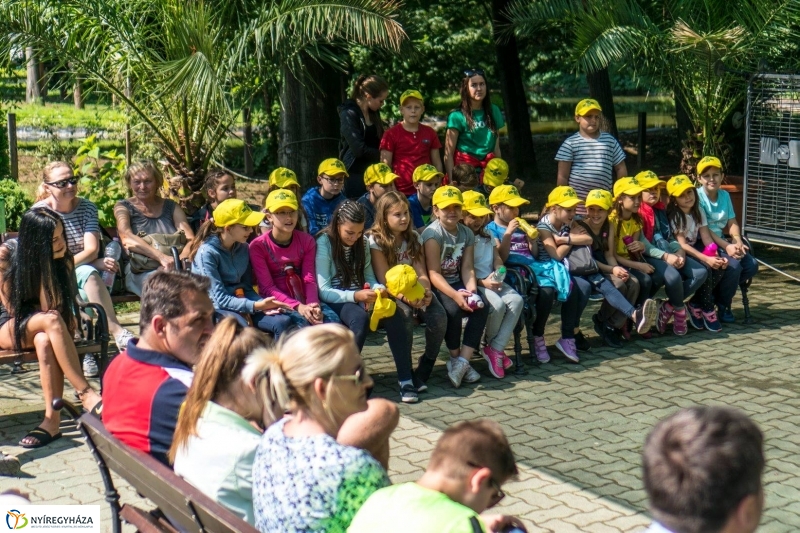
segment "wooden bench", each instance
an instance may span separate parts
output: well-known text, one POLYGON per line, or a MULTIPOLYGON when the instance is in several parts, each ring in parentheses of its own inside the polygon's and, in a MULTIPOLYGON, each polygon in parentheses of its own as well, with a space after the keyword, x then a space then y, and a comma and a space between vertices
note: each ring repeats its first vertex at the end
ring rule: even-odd
POLYGON ((208 533, 223 533, 230 532, 257 533, 257 529, 191 485, 167 467, 149 455, 129 447, 113 436, 96 417, 88 414, 80 416, 73 406, 57 398, 53 403, 55 409, 66 409, 76 421, 98 465, 105 488, 105 498, 111 507, 112 517, 112 532, 117 533, 121 532, 121 519, 143 532, 161 532, 196 531, 208 533), (129 504, 120 505, 119 496, 109 472, 114 472, 128 482, 139 494, 153 502, 158 508, 154 511, 148 512, 129 504))

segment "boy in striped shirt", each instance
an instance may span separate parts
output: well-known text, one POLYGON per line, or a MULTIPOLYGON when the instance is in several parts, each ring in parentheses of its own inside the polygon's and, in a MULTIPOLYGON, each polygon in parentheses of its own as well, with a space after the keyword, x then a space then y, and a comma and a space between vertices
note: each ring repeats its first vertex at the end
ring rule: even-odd
MULTIPOLYGON (((600 119, 602 110, 598 102, 592 99, 583 99, 576 105, 575 118, 580 130, 566 139, 562 144, 554 158, 558 163, 557 185, 569 185, 575 190, 581 200, 585 200, 589 191, 596 189, 612 190, 614 180, 627 175, 624 153, 619 143, 612 135, 600 131, 600 119)), ((586 210, 583 204, 578 204, 576 214, 585 215, 586 210)))

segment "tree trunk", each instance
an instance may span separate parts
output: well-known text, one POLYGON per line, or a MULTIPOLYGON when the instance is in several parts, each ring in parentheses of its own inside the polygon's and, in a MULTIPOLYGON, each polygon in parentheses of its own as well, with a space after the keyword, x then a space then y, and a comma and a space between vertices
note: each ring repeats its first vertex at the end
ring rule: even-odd
POLYGON ((26 103, 35 103, 40 104, 42 103, 39 79, 39 73, 38 62, 33 49, 34 48, 28 47, 25 49, 27 65, 26 103))
POLYGON ((84 109, 85 105, 83 97, 82 86, 82 79, 77 75, 75 75, 74 83, 73 88, 73 95, 74 105, 76 109, 84 109))
POLYGON ((249 106, 242 109, 244 124, 243 138, 244 144, 244 174, 248 176, 252 176, 254 171, 253 164, 252 148, 253 142, 252 120, 251 109, 249 106))
MULTIPOLYGON (((498 39, 496 34, 496 52, 508 131, 509 153, 503 153, 503 157, 509 164, 511 178, 520 178, 528 182, 541 180, 541 176, 538 169, 530 125, 530 117, 527 101, 527 94, 524 88, 516 38, 512 36, 508 39, 498 39)), ((508 20, 503 14, 510 0, 492 0, 493 17, 496 28, 503 24, 508 24, 508 20)))
POLYGON ((280 133, 279 138, 278 161, 279 165, 292 169, 297 175, 303 187, 316 184, 318 164, 324 159, 338 156, 339 122, 337 108, 343 98, 340 88, 340 74, 330 67, 308 60, 304 72, 306 82, 300 80, 287 70, 284 71, 281 99, 280 133))
POLYGON ((608 132, 616 138, 619 138, 613 101, 613 97, 609 73, 607 68, 592 72, 587 72, 586 77, 589 87, 590 97, 598 101, 603 110, 602 117, 601 129, 608 132))

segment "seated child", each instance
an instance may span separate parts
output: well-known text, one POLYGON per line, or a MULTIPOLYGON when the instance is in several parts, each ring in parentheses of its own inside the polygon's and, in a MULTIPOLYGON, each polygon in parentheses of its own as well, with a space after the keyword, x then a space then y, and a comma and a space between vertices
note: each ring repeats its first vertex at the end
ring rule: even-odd
MULTIPOLYGON (((492 190, 496 187, 506 184, 509 173, 509 167, 506 161, 500 158, 494 158, 487 163, 482 184, 475 189, 478 192, 487 197, 491 194, 492 190)), ((520 179, 515 179, 512 184, 519 190, 524 186, 525 182, 520 179)))
POLYGON ((462 162, 461 164, 455 165, 452 172, 451 184, 459 189, 463 193, 474 190, 478 187, 478 176, 473 166, 462 162))
POLYGON ((415 169, 422 165, 431 164, 441 173, 443 168, 440 153, 441 143, 435 130, 421 122, 425 109, 422 94, 415 90, 407 90, 400 95, 400 112, 403 120, 383 133, 380 145, 380 157, 382 162, 390 167, 393 172, 399 176, 396 182, 396 189, 408 197, 416 192, 412 176, 415 169))
POLYGON ((196 233, 204 222, 210 219, 213 211, 219 203, 229 198, 237 198, 235 181, 234 177, 222 169, 211 169, 207 171, 203 187, 207 199, 206 203, 193 214, 190 219, 192 230, 196 233))
POLYGON ((715 300, 719 313, 719 320, 724 323, 732 323, 736 320, 731 311, 732 300, 739 285, 755 276, 758 271, 758 264, 754 257, 748 253, 749 249, 742 239, 741 228, 736 219, 729 193, 720 187, 724 178, 721 161, 717 157, 706 156, 697 164, 697 172, 702 186, 697 191, 700 204, 707 218, 712 239, 719 247, 721 257, 725 258, 728 264, 723 277, 715 291, 715 300), (725 235, 730 235, 730 240, 725 240, 725 235))
POLYGON ((487 234, 485 226, 493 212, 488 207, 487 201, 483 195, 474 191, 468 191, 462 195, 464 202, 463 211, 464 215, 463 224, 473 231, 475 237, 474 258, 474 265, 479 294, 491 309, 486 325, 486 345, 483 350, 483 355, 487 362, 492 375, 499 379, 505 377, 505 370, 513 364, 504 351, 522 312, 524 304, 522 297, 512 288, 501 280, 496 279, 495 273, 503 264, 496 247, 497 239, 487 234))
POLYGON ((317 181, 320 186, 309 189, 302 198, 302 206, 309 218, 308 232, 314 237, 330 223, 331 215, 340 203, 345 200, 345 196, 342 192, 345 180, 348 176, 344 163, 334 158, 330 158, 321 162, 318 168, 318 174, 317 181))
POLYGON ((378 199, 387 192, 395 190, 395 185, 398 175, 392 172, 388 165, 382 163, 378 163, 368 167, 364 173, 364 182, 368 192, 356 200, 364 207, 366 215, 365 227, 365 231, 371 228, 375 219, 375 205, 378 199))
MULTIPOLYGON (((285 189, 289 190, 294 194, 297 199, 301 198, 299 182, 295 172, 285 167, 278 167, 270 173, 269 180, 269 187, 267 193, 268 194, 277 189, 285 189)), ((302 204, 298 204, 298 222, 296 228, 301 231, 307 231, 308 227, 308 219, 303 208, 302 204)), ((269 231, 269 221, 266 217, 264 222, 262 222, 262 228, 269 231)), ((267 213, 266 208, 262 212, 267 213)))
POLYGON ((413 182, 417 192, 409 197, 410 211, 412 218, 413 227, 418 231, 422 231, 430 222, 433 208, 432 203, 432 199, 435 192, 439 187, 444 174, 432 165, 421 165, 414 170, 413 177, 413 182))

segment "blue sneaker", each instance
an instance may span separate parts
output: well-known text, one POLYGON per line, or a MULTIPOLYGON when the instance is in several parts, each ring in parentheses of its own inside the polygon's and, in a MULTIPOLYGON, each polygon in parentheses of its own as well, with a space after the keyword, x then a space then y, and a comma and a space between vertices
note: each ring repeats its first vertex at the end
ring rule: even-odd
POLYGON ((714 332, 719 332, 722 330, 722 326, 718 320, 716 312, 712 310, 713 311, 707 312, 702 312, 702 315, 705 328, 709 331, 714 332))
POLYGON ((718 317, 720 322, 725 323, 735 323, 736 320, 732 312, 730 307, 722 306, 718 306, 718 317))
POLYGON ((701 330, 705 329, 705 324, 703 318, 703 314, 702 310, 698 307, 691 303, 688 303, 686 306, 688 313, 689 322, 694 329, 701 330))

